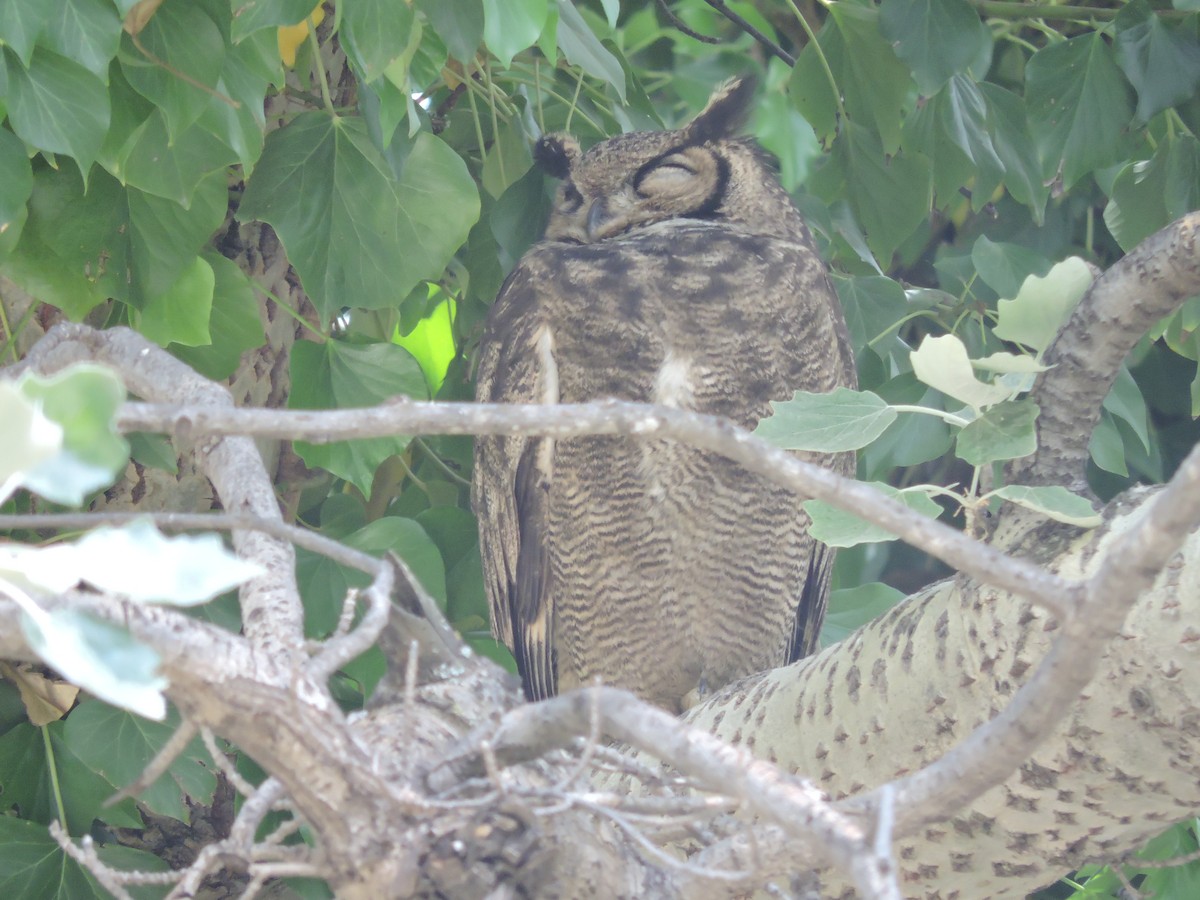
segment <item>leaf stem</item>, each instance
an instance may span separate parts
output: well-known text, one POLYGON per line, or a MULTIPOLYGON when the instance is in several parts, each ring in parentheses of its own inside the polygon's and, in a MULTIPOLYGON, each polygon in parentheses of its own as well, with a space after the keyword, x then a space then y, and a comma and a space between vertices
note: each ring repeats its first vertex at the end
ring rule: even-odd
POLYGON ((51 787, 58 812, 58 817, 65 831, 68 828, 55 754, 53 748, 48 729, 48 725, 44 725, 39 728, 42 734, 44 749, 47 760, 47 766, 51 781, 51 787))
POLYGON ((898 412, 907 412, 920 413, 934 416, 940 418, 949 424, 962 428, 970 424, 968 420, 954 414, 932 408, 915 405, 899 404, 889 404, 892 409, 898 412))
POLYGON ((846 113, 840 90, 827 58, 817 39, 816 35, 802 13, 795 0, 786 0, 794 12, 795 16, 808 38, 809 44, 813 49, 829 83, 834 96, 837 109, 839 122, 846 119, 846 113))
POLYGON ((318 81, 323 102, 328 112, 336 118, 337 114, 333 104, 328 84, 328 77, 321 54, 320 46, 316 37, 316 24, 311 15, 306 21, 307 27, 307 38, 313 54, 314 63, 317 69, 318 81))

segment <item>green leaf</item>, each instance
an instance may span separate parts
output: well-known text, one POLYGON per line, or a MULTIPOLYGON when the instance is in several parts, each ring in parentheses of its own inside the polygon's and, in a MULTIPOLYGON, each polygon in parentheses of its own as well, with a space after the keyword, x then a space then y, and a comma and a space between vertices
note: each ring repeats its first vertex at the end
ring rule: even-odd
POLYGON ((534 44, 541 34, 549 13, 548 0, 483 0, 484 22, 483 38, 488 48, 497 58, 501 66, 507 68, 516 54, 534 44))
POLYGON ((80 759, 75 747, 64 737, 65 721, 55 721, 40 729, 24 721, 0 737, 0 788, 6 807, 16 807, 24 818, 44 824, 59 818, 56 794, 62 798, 67 828, 71 834, 88 833, 97 817, 109 825, 137 828, 145 827, 133 800, 127 799, 107 809, 104 803, 123 786, 110 783, 80 759), (54 782, 55 777, 60 789, 56 792, 54 782))
MULTIPOLYGON (((950 427, 939 416, 920 414, 900 416, 878 439, 860 453, 860 463, 865 478, 881 478, 898 466, 913 466, 938 458, 948 451, 953 441, 950 427)), ((877 393, 890 404, 914 405, 938 409, 943 399, 935 391, 921 382, 910 372, 906 372, 877 387, 877 393)))
MULTIPOLYGON (((501 125, 483 161, 480 180, 485 189, 493 198, 499 198, 511 186, 526 176, 534 166, 529 142, 519 119, 515 118, 501 125)), ((537 172, 536 184, 539 191, 542 185, 541 173, 537 172)))
MULTIPOLYGON (((389 343, 352 345, 328 339, 322 344, 296 343, 290 359, 292 384, 288 407, 302 409, 327 409, 369 406, 399 395, 428 400, 424 375, 417 361, 405 349, 389 343)), ((410 439, 399 436, 316 445, 297 441, 294 448, 307 465, 324 468, 353 483, 365 494, 369 494, 376 467, 388 457, 403 452, 410 439)))
POLYGON ((241 203, 240 217, 269 222, 278 233, 308 293, 324 319, 330 319, 348 305, 368 309, 396 307, 419 280, 438 278, 480 214, 475 185, 460 157, 438 138, 423 132, 415 140, 398 181, 370 141, 359 119, 333 119, 322 113, 302 113, 291 124, 271 134, 241 203))
POLYGON ((981 82, 978 86, 987 104, 993 146, 1005 169, 1004 184, 1013 198, 1031 209, 1035 223, 1040 225, 1049 189, 1043 182, 1038 151, 1032 135, 1022 99, 998 86, 981 82))
POLYGON ((46 47, 79 64, 107 83, 109 63, 118 51, 122 32, 122 22, 112 4, 103 0, 59 0, 59 2, 43 4, 49 12, 41 41, 46 47))
POLYGON ((1124 135, 1133 113, 1129 87, 1115 61, 1113 51, 1098 31, 1045 47, 1034 54, 1027 64, 1027 102, 1034 133, 1038 135, 1046 165, 1042 174, 1050 179, 1061 166, 1064 188, 1070 188, 1085 174, 1117 162, 1125 151, 1124 135))
MULTIPOLYGON (((829 15, 818 36, 818 41, 844 100, 846 114, 851 121, 874 133, 887 154, 894 154, 900 146, 902 109, 913 84, 907 68, 896 56, 891 46, 880 33, 877 10, 852 4, 839 3, 829 6, 829 15)), ((815 47, 810 44, 799 55, 790 83, 798 110, 808 119, 823 141, 836 129, 835 100, 815 47)))
POLYGON ((155 12, 138 38, 143 48, 158 59, 152 59, 136 46, 129 35, 124 35, 120 58, 122 72, 130 85, 158 108, 164 116, 169 137, 173 142, 194 122, 211 102, 222 102, 197 84, 214 90, 224 64, 225 42, 217 25, 204 11, 201 5, 188 3, 164 3, 155 12))
POLYGON ((973 62, 992 47, 991 33, 974 8, 965 0, 882 0, 879 11, 880 30, 912 72, 922 93, 927 96, 936 92, 954 75, 966 72, 973 62))
MULTIPOLYGON (((865 543, 875 543, 894 540, 896 536, 882 528, 820 500, 809 500, 801 504, 812 520, 810 532, 814 537, 830 546, 843 548, 865 543)), ((943 510, 928 494, 919 489, 899 490, 883 483, 871 483, 871 485, 886 495, 898 500, 916 512, 935 519, 943 510)))
POLYGON ((832 591, 829 596, 829 611, 822 626, 820 642, 823 648, 840 642, 859 628, 896 606, 906 596, 903 592, 881 582, 874 582, 851 588, 832 591))
POLYGON ((1101 525, 1102 518, 1095 511, 1090 501, 1058 485, 1037 487, 1017 485, 1007 485, 987 493, 986 497, 998 497, 1021 506, 1044 514, 1055 521, 1089 528, 1101 525))
POLYGON ((441 0, 416 0, 418 9, 426 16, 433 29, 443 41, 451 56, 462 63, 473 59, 483 38, 484 26, 484 9, 480 0, 449 4, 441 0))
POLYGON ((1051 261, 1039 253, 1019 245, 992 241, 985 235, 981 235, 974 243, 971 253, 971 259, 981 279, 1001 297, 1016 297, 1027 276, 1034 275, 1044 276, 1052 266, 1051 261))
POLYGON ((148 338, 163 346, 173 342, 191 346, 203 346, 213 343, 208 327, 212 304, 215 277, 211 266, 198 255, 167 291, 149 299, 142 309, 138 321, 138 330, 148 338))
POLYGON ((1100 418, 1089 440, 1089 453, 1094 463, 1101 469, 1127 478, 1129 474, 1125 459, 1124 441, 1113 417, 1107 410, 1102 409, 1100 418))
POLYGON ((103 81, 77 62, 39 46, 34 51, 26 69, 11 53, 5 53, 8 79, 8 110, 9 122, 17 136, 40 150, 73 156, 81 172, 88 172, 102 143, 110 122, 110 109, 108 92, 103 81))
POLYGON ((993 333, 1001 339, 1015 342, 1040 352, 1048 347, 1092 282, 1092 272, 1080 257, 1070 257, 1053 266, 1045 276, 1031 275, 1026 278, 1015 298, 1008 300, 1000 300, 997 305, 997 322, 993 333))
POLYGON ((130 187, 125 193, 128 211, 128 228, 116 237, 129 241, 128 257, 132 264, 132 302, 139 306, 171 289, 186 269, 195 265, 196 255, 224 219, 228 200, 226 177, 218 171, 209 176, 197 186, 189 207, 130 187))
POLYGON ((231 38, 236 43, 240 43, 248 36, 263 29, 295 25, 305 20, 313 11, 317 4, 314 0, 232 0, 232 20, 231 38))
POLYGON ((958 434, 956 444, 956 456, 977 467, 996 461, 1021 458, 1032 454, 1037 448, 1035 424, 1039 409, 1031 399, 1004 401, 992 407, 970 423, 958 434))
POLYGON ((1193 135, 1172 133, 1158 145, 1151 159, 1131 162, 1122 169, 1114 181, 1110 201, 1104 211, 1105 224, 1124 250, 1130 250, 1147 237, 1191 210, 1200 208, 1200 144, 1193 135))
POLYGON ((26 204, 32 192, 33 182, 31 166, 22 141, 8 130, 0 130, 0 235, 14 229, 18 234, 26 217, 26 204))
MULTIPOLYGON (((403 559, 425 590, 441 604, 446 602, 445 566, 437 546, 426 531, 415 520, 394 516, 384 516, 341 540, 357 550, 379 556, 391 550, 403 559)), ((351 587, 363 587, 369 582, 361 571, 344 569, 333 561, 302 549, 297 549, 297 577, 305 607, 305 635, 311 637, 324 637, 333 631, 339 619, 347 590, 351 587)))
POLYGON ((842 306, 853 346, 859 349, 896 328, 908 311, 903 287, 893 279, 882 276, 866 276, 848 277, 831 273, 831 278, 842 306))
POLYGON ((35 46, 42 34, 53 7, 42 0, 9 0, 0 5, 0 42, 15 52, 23 65, 28 66, 35 46))
POLYGON ((414 27, 415 15, 409 4, 392 0, 355 0, 340 8, 341 28, 339 32, 348 55, 358 68, 364 82, 373 82, 408 45, 414 27))
POLYGON ((133 130, 126 141, 116 150, 112 159, 102 160, 108 169, 127 185, 187 208, 191 206, 195 193, 205 178, 215 173, 223 176, 225 168, 240 161, 238 153, 198 123, 190 125, 174 138, 170 136, 166 119, 161 110, 157 109, 133 130))
POLYGON ((834 154, 845 168, 849 198, 866 233, 868 244, 877 258, 887 264, 896 248, 926 219, 932 202, 932 172, 929 160, 920 155, 898 155, 887 158, 876 134, 852 122, 848 122, 834 144, 834 154))
POLYGON ((616 56, 601 44, 570 0, 558 0, 558 14, 557 43, 563 54, 571 64, 577 66, 589 75, 612 86, 623 104, 626 100, 624 70, 616 56))
POLYGON ((1121 8, 1115 20, 1117 31, 1115 43, 1117 62, 1137 93, 1136 118, 1141 122, 1147 122, 1158 112, 1184 102, 1195 94, 1200 85, 1200 46, 1196 41, 1194 27, 1189 35, 1182 29, 1173 29, 1154 13, 1144 0, 1136 0, 1121 8))
MULTIPOLYGON (((163 721, 151 721, 93 700, 82 700, 66 719, 64 736, 80 759, 114 786, 123 787, 136 781, 179 727, 180 721, 177 711, 173 707, 163 721)), ((192 806, 210 804, 216 785, 215 767, 199 737, 194 737, 174 760, 163 775, 148 788, 137 795, 139 802, 158 814, 186 822, 190 820, 192 806)))
POLYGON ((264 336, 258 303, 251 280, 234 262, 216 253, 208 252, 203 257, 212 270, 215 278, 212 296, 212 310, 206 326, 213 340, 210 345, 194 347, 173 344, 167 349, 206 377, 219 381, 225 379, 237 369, 243 352, 263 345, 264 336))
POLYGON ((24 397, 40 402, 43 414, 62 429, 63 443, 61 452, 25 473, 21 481, 26 487, 55 502, 78 506, 94 490, 110 484, 127 463, 129 451, 127 443, 117 432, 114 425, 117 407, 125 400, 125 388, 111 370, 95 364, 75 364, 49 377, 26 375, 17 384, 24 397))
POLYGON ((1142 391, 1126 364, 1122 364, 1112 387, 1103 402, 1103 408, 1116 417, 1126 422, 1147 453, 1151 450, 1149 426, 1149 415, 1142 391))
POLYGON ((973 163, 972 205, 975 210, 982 209, 1004 177, 1004 166, 998 155, 988 130, 987 105, 976 83, 966 75, 954 75, 937 96, 937 106, 944 135, 973 163))
POLYGON ((780 448, 818 452, 840 452, 860 449, 873 441, 897 418, 897 413, 874 393, 839 388, 829 393, 796 392, 791 400, 771 402, 772 414, 762 419, 754 431, 757 436, 780 448))
POLYGON ((15 898, 38 898, 42 900, 94 900, 102 895, 102 889, 92 881, 81 866, 65 854, 44 826, 10 816, 0 816, 0 895, 15 898))
POLYGON ((52 613, 41 612, 36 618, 26 614, 21 617, 22 630, 30 646, 43 662, 54 668, 66 679, 105 701, 153 719, 162 719, 166 712, 166 702, 162 692, 168 682, 157 673, 161 659, 152 649, 140 643, 125 630, 72 610, 59 610, 52 613))
POLYGON ((454 322, 457 303, 447 295, 431 309, 412 329, 408 334, 394 337, 393 342, 409 351, 419 364, 425 376, 430 396, 435 396, 441 387, 450 364, 458 353, 454 333, 454 322))
POLYGON ((1007 400, 1013 392, 1007 387, 983 382, 976 378, 965 346, 959 338, 953 335, 945 335, 940 337, 926 336, 919 347, 909 355, 914 375, 924 383, 978 410, 1007 400))

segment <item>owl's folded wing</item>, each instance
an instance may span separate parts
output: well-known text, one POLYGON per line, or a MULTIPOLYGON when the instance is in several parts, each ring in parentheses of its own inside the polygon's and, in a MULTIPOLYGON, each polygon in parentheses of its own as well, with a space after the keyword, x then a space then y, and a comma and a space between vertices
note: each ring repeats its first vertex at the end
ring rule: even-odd
MULTIPOLYGON (((553 638, 553 596, 546 539, 549 486, 553 473, 554 440, 519 436, 480 436, 477 444, 472 503, 480 520, 480 548, 494 634, 513 650, 528 698, 535 700, 555 695, 557 684, 553 638)), ((537 300, 527 269, 519 264, 502 287, 479 360, 477 399, 488 403, 558 403, 557 371, 554 359, 553 335, 537 314, 537 300)))

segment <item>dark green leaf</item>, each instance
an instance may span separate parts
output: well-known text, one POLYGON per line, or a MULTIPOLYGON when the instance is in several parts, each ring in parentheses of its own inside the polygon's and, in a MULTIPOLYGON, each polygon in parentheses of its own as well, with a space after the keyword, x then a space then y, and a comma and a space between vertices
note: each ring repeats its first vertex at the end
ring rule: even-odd
POLYGON ((1104 221, 1124 250, 1130 250, 1148 236, 1191 210, 1200 208, 1200 145, 1194 136, 1172 134, 1159 144, 1152 158, 1127 164, 1114 181, 1111 198, 1104 212, 1104 221))
POLYGON ((976 241, 971 252, 971 258, 981 279, 1001 297, 1008 298, 1016 297, 1026 278, 1031 275, 1043 276, 1050 270, 1052 263, 1039 253, 1018 245, 992 241, 982 234, 976 241))
POLYGON ((895 328, 908 311, 904 290, 898 282, 883 276, 868 276, 848 277, 833 274, 832 279, 844 312, 852 343, 855 348, 863 348, 895 328))
POLYGON ((1004 167, 990 137, 986 103, 976 83, 966 75, 954 75, 938 95, 938 107, 944 135, 974 164, 975 174, 972 186, 972 205, 977 211, 987 202, 1004 176, 1004 167))
MULTIPOLYGON (((830 6, 830 15, 818 36, 818 42, 827 60, 844 100, 846 113, 850 120, 874 132, 886 153, 894 154, 900 145, 902 108, 913 84, 907 68, 897 57, 892 48, 879 32, 878 12, 869 7, 841 3, 830 6)), ((820 137, 825 140, 834 128, 835 98, 828 84, 828 78, 814 47, 810 45, 800 53, 791 82, 793 89, 800 85, 802 93, 794 97, 797 107, 809 120, 820 137)))
POLYGON ((1064 188, 1069 188, 1090 171, 1118 162, 1125 149, 1124 135, 1133 113, 1129 87, 1115 61, 1113 51, 1098 31, 1042 48, 1030 59, 1027 68, 1027 99, 1030 121, 1041 145, 1045 166, 1042 173, 1049 179, 1061 168, 1064 188))
MULTIPOLYGON (((172 708, 163 722, 148 720, 95 700, 84 700, 67 716, 63 737, 82 761, 114 787, 123 787, 136 781, 159 751, 179 727, 178 713, 172 708)), ((187 822, 190 818, 189 803, 203 805, 211 801, 216 784, 214 765, 199 737, 195 737, 174 760, 162 776, 136 798, 156 813, 187 822)))
POLYGON ((98 900, 102 891, 90 879, 79 864, 67 856, 44 826, 8 816, 0 816, 0 895, 15 898, 37 898, 41 900, 98 900))
POLYGON ((22 141, 6 129, 0 129, 0 232, 15 240, 16 235, 7 235, 9 229, 15 229, 18 234, 26 218, 26 204, 33 190, 32 170, 22 141))
POLYGON ((895 49, 896 55, 909 66, 922 93, 931 96, 954 75, 965 73, 970 65, 991 47, 992 35, 974 8, 965 0, 883 0, 879 8, 880 30, 895 49))
POLYGON ((1195 94, 1200 84, 1200 44, 1196 43, 1195 28, 1189 33, 1169 26, 1153 12, 1145 0, 1136 0, 1121 8, 1117 16, 1116 56, 1118 63, 1137 93, 1136 115, 1139 122, 1147 122, 1157 113, 1182 102, 1195 94))
POLYGON ((868 244, 877 258, 887 266, 894 251, 927 217, 932 201, 932 173, 929 161, 923 156, 902 154, 886 157, 876 134, 852 122, 848 122, 834 144, 834 152, 840 156, 846 169, 850 200, 866 233, 868 244))
POLYGON ((1037 149, 1031 133, 1023 102, 1019 97, 992 84, 982 83, 978 85, 988 105, 993 147, 1004 165, 1004 183, 1012 197, 1032 210, 1035 224, 1041 224, 1048 189, 1043 183, 1037 149))
MULTIPOLYGON (((289 397, 289 407, 301 409, 330 409, 368 406, 398 395, 421 399, 428 399, 426 383, 419 364, 406 350, 390 343, 351 345, 328 339, 321 344, 297 343, 292 350, 291 363, 292 392, 289 397)), ((294 448, 307 465, 322 467, 353 483, 365 494, 369 494, 376 468, 388 457, 403 452, 410 439, 400 436, 316 445, 297 441, 294 448)))
POLYGON ((347 305, 369 309, 395 307, 419 280, 438 277, 479 214, 477 190, 461 158, 439 139, 423 132, 417 137, 398 181, 369 139, 359 119, 333 119, 322 113, 302 113, 288 126, 271 134, 239 209, 243 218, 257 218, 273 224, 322 318, 329 319, 347 305))
POLYGON ((452 5, 441 0, 417 0, 417 7, 428 19, 434 30, 440 36, 451 56, 462 62, 468 62, 474 58, 484 32, 484 10, 480 0, 460 0, 452 5))
POLYGON ((39 46, 34 50, 28 68, 23 67, 13 54, 5 53, 9 86, 7 101, 9 120, 17 136, 40 150, 73 156, 82 172, 89 170, 107 131, 110 118, 109 96, 103 81, 77 62, 39 46))
POLYGON ((364 81, 370 82, 381 76, 390 63, 407 47, 414 24, 414 12, 407 3, 390 0, 355 0, 339 9, 341 16, 341 36, 350 58, 359 68, 364 81))
POLYGON ((60 2, 43 4, 49 11, 42 42, 50 49, 80 64, 101 79, 106 80, 109 64, 119 48, 122 29, 122 23, 111 3, 104 0, 60 0, 60 2))
POLYGON ((829 597, 829 610, 821 630, 821 647, 828 647, 843 640, 859 628, 886 612, 905 598, 904 593, 888 585, 876 581, 856 587, 832 591, 829 597))
POLYGON ((136 46, 129 35, 124 36, 120 57, 123 74, 131 86, 154 104, 164 116, 168 133, 173 141, 195 121, 211 102, 221 102, 197 84, 214 89, 223 67, 225 43, 218 27, 199 5, 188 3, 163 3, 137 38, 143 48, 158 59, 152 59, 136 46))

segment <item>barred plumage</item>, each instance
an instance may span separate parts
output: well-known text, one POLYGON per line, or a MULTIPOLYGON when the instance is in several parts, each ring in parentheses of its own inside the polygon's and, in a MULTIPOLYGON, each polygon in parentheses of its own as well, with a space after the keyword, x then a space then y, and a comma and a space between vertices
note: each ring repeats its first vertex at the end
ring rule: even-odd
MULTIPOLYGON (((501 289, 480 347, 477 398, 482 401, 566 403, 611 396, 723 415, 748 428, 794 390, 826 391, 856 382, 841 309, 805 225, 754 142, 733 136, 745 113, 753 85, 737 80, 718 90, 702 114, 679 131, 619 135, 583 153, 571 137, 552 135, 542 139, 537 154, 544 168, 563 180, 545 237, 525 254, 501 289)), ((511 437, 477 440, 473 500, 480 522, 481 549, 494 633, 513 649, 529 698, 540 699, 598 677, 675 711, 734 679, 809 654, 814 648, 825 608, 832 553, 811 538, 798 498, 723 458, 669 442, 609 436, 561 440, 511 437)), ((845 474, 853 469, 852 455, 811 458, 845 474)))

